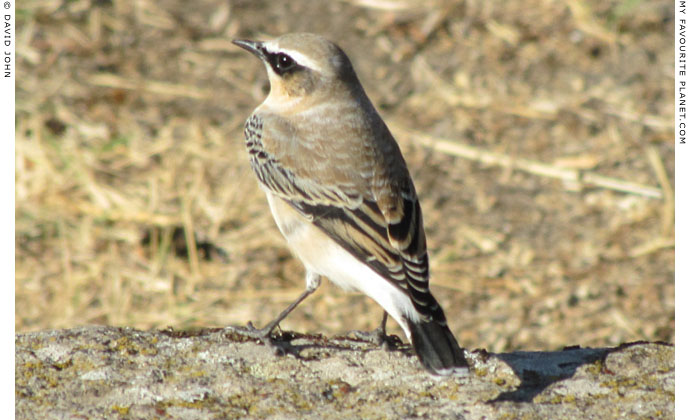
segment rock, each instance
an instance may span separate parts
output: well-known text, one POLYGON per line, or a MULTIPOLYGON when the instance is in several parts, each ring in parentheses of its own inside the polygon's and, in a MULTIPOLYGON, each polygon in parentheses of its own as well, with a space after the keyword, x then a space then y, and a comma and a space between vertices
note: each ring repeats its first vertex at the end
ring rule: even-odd
POLYGON ((481 419, 485 418, 554 419, 672 418, 674 407, 674 347, 668 344, 644 342, 625 344, 615 348, 572 348, 551 352, 518 352, 493 354, 480 350, 468 353, 473 373, 465 377, 433 377, 423 370, 409 348, 387 351, 348 337, 329 338, 286 333, 282 336, 292 338, 293 351, 278 357, 272 348, 245 339, 222 329, 206 329, 195 331, 152 330, 148 331, 111 327, 84 327, 16 335, 16 419, 126 418, 131 419, 173 418, 197 419, 242 418, 289 418, 312 419, 383 418, 481 419))

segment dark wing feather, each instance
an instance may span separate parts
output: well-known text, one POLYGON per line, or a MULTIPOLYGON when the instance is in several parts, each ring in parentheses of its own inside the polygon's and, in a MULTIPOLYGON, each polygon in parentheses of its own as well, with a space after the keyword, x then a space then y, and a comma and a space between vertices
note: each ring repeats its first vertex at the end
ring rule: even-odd
POLYGON ((285 199, 290 205, 310 220, 331 238, 360 261, 409 295, 414 306, 421 315, 444 323, 445 318, 438 304, 431 294, 428 287, 428 258, 423 230, 417 223, 421 223, 421 211, 418 201, 405 200, 409 214, 405 214, 398 224, 386 224, 381 212, 373 201, 363 201, 360 207, 353 209, 322 204, 310 205, 303 201, 285 199), (390 238, 409 238, 408 244, 403 250, 393 245, 400 242, 390 238))

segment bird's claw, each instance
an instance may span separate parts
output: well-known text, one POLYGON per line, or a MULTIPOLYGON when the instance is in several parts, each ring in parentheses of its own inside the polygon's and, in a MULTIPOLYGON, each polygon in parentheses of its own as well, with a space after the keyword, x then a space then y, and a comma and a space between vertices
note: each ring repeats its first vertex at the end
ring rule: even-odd
POLYGON ((234 334, 240 335, 240 336, 259 341, 266 346, 273 348, 275 354, 281 356, 286 354, 291 351, 292 347, 289 341, 285 341, 272 336, 272 333, 275 328, 269 326, 257 329, 250 320, 245 327, 231 326, 226 327, 226 329, 234 334))
POLYGON ((398 348, 403 343, 397 335, 387 335, 384 329, 379 327, 371 331, 357 331, 359 330, 350 331, 349 334, 353 335, 356 339, 364 341, 380 347, 387 351, 392 351, 398 348))

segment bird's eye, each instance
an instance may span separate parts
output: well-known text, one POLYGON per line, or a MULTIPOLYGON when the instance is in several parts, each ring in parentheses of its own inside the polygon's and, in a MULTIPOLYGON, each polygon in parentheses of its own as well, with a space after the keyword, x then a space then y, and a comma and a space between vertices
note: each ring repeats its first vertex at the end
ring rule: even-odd
POLYGON ((290 57, 286 55, 281 53, 280 55, 279 53, 277 60, 277 64, 279 68, 284 69, 289 68, 294 62, 290 57))
POLYGON ((281 75, 291 70, 296 67, 296 62, 289 56, 283 53, 279 53, 270 58, 271 63, 274 70, 277 74, 281 75))

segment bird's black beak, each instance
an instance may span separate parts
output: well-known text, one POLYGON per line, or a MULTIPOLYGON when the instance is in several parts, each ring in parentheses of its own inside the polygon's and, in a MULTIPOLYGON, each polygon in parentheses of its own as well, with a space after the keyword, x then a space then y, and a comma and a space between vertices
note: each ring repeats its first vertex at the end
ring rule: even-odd
POLYGON ((264 60, 266 56, 264 47, 262 42, 256 41, 238 39, 234 39, 232 43, 250 52, 259 58, 259 59, 264 60))

